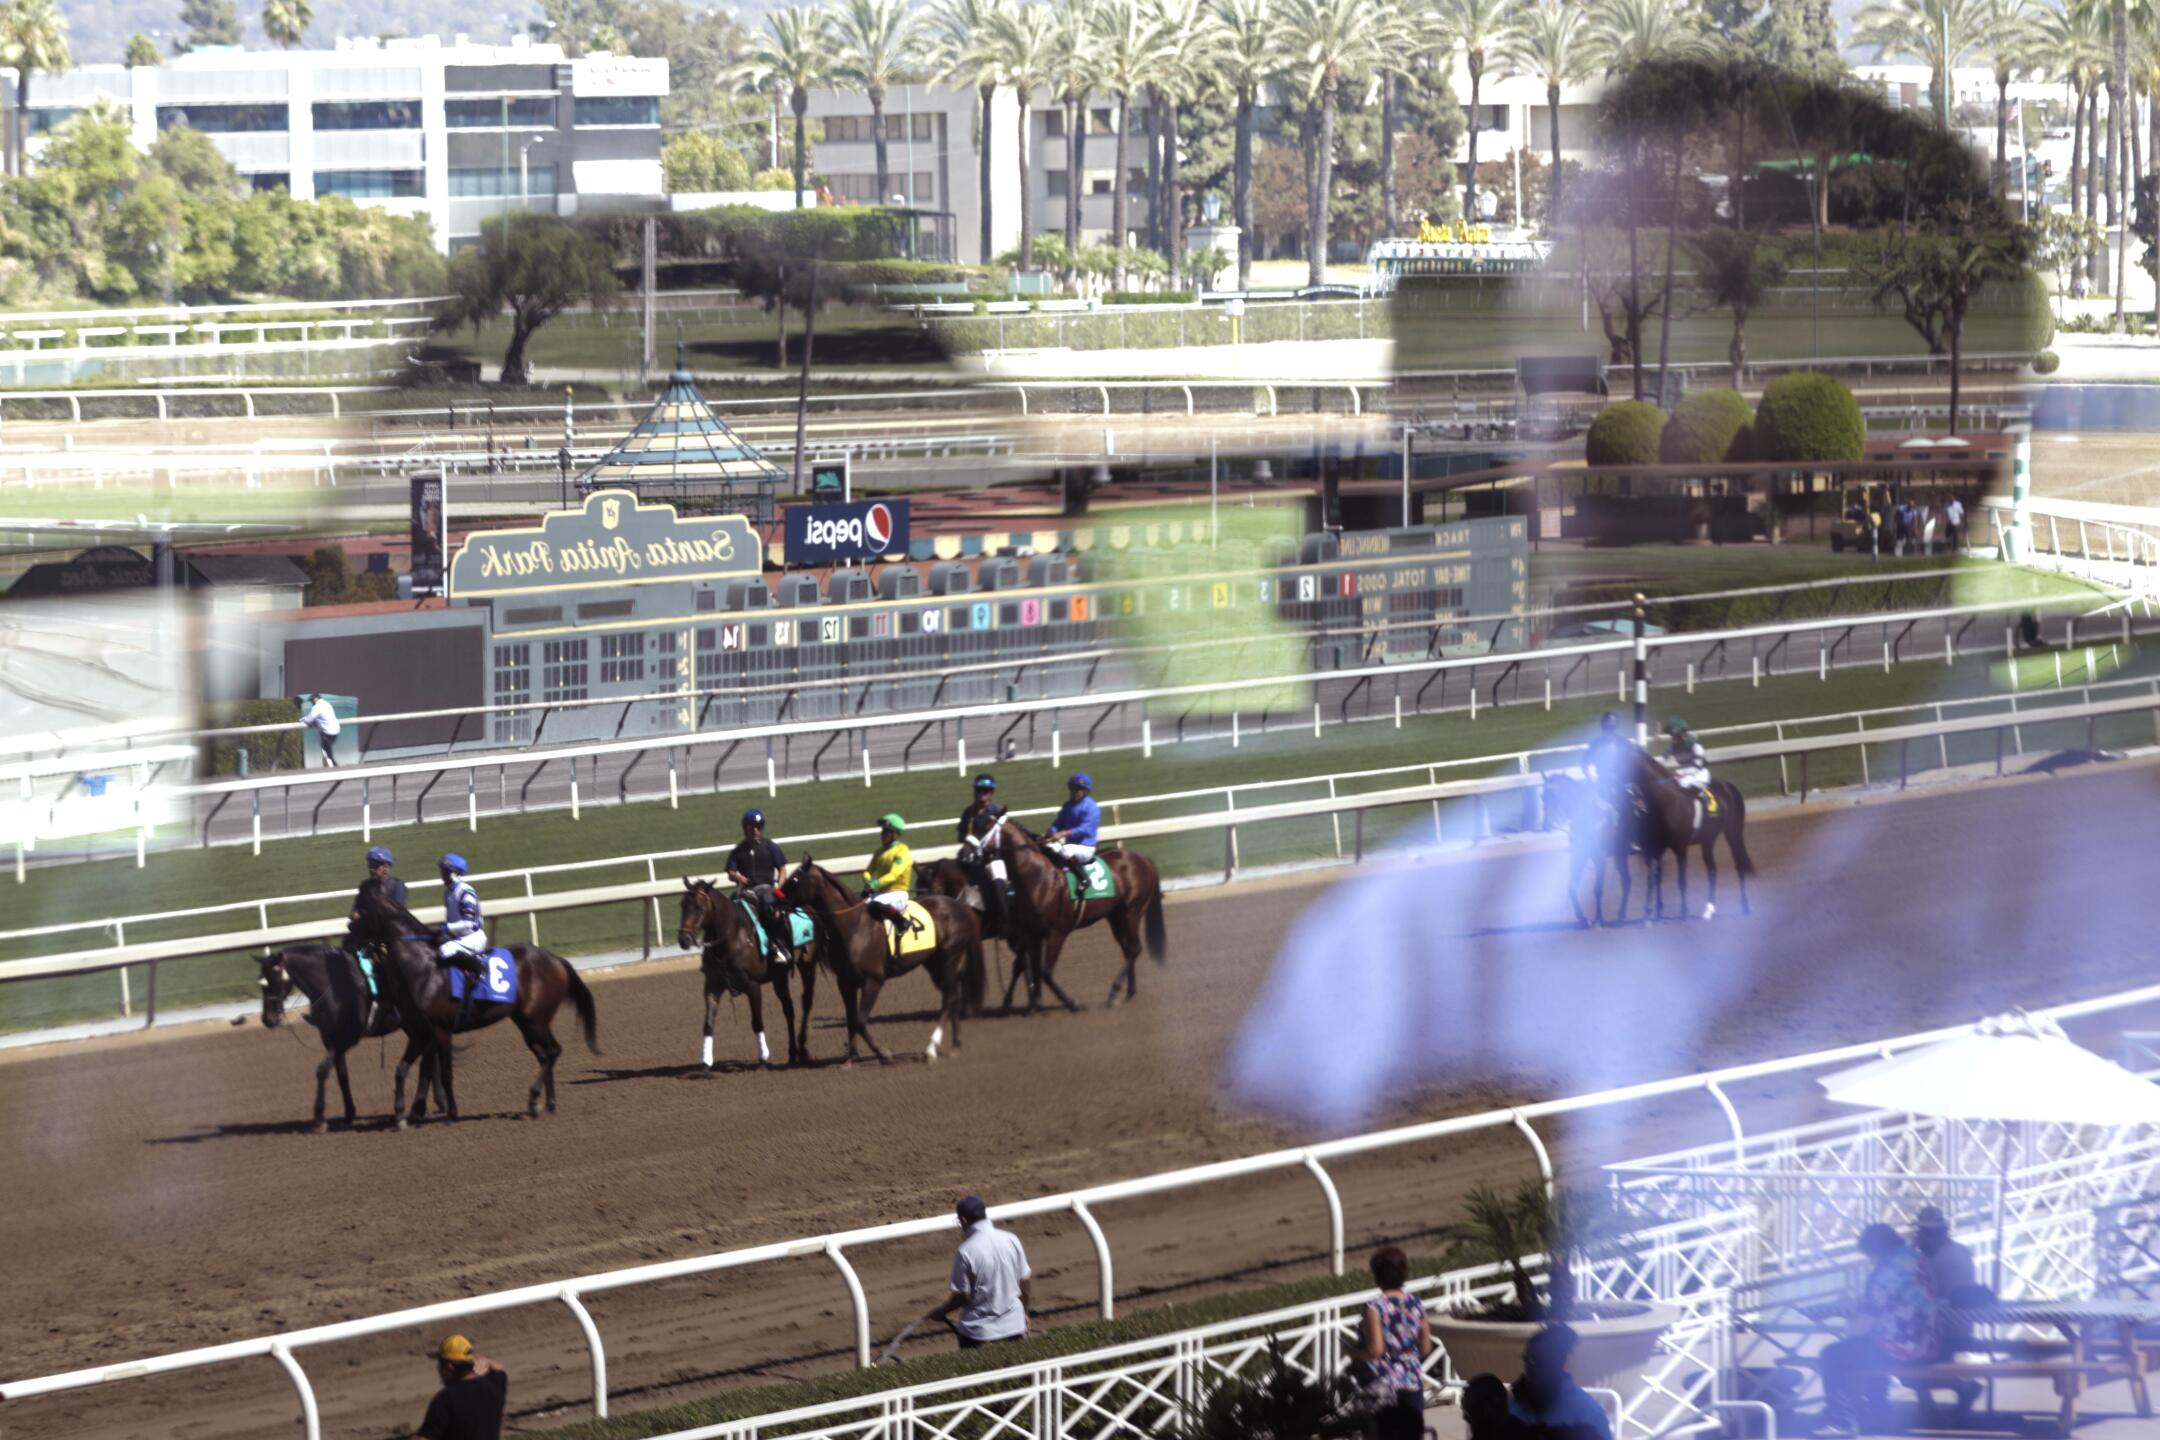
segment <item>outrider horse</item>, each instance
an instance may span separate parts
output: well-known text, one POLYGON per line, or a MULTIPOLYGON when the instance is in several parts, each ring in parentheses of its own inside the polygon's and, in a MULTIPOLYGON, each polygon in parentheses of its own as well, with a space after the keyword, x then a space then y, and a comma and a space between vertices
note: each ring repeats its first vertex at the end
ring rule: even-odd
POLYGON ((1739 879, 1743 913, 1751 913, 1746 880, 1756 872, 1744 841, 1745 801, 1737 787, 1725 780, 1714 780, 1708 788, 1718 804, 1704 813, 1698 829, 1696 797, 1650 755, 1636 750, 1630 778, 1643 803, 1642 850, 1649 860, 1651 907, 1659 918, 1663 916, 1662 859, 1668 850, 1676 856, 1679 873, 1680 915, 1687 916, 1687 847, 1699 843, 1707 875, 1709 892, 1702 919, 1715 917, 1718 874, 1713 845, 1722 837, 1730 849, 1739 879))
MULTIPOLYGON (((340 946, 325 944, 290 946, 258 958, 263 992, 262 1024, 274 1030, 284 1023, 286 1002, 295 988, 309 999, 304 1021, 316 1029, 327 1055, 317 1067, 313 1127, 318 1133, 327 1129, 325 1114, 327 1076, 334 1068, 343 1098, 345 1124, 355 1124, 357 1114, 347 1071, 346 1054, 363 1039, 386 1036, 401 1029, 397 1011, 387 1002, 370 1006, 358 960, 340 946)), ((432 1067, 424 1064, 420 1084, 424 1095, 434 1077, 432 1067)))
POLYGON ((1124 970, 1111 984, 1105 1006, 1115 1007, 1122 989, 1128 1000, 1137 996, 1136 964, 1143 947, 1159 965, 1166 959, 1166 941, 1160 880, 1155 864, 1137 852, 1109 846, 1097 852, 1115 884, 1111 897, 1076 901, 1066 889, 1064 865, 1044 847, 1044 843, 1009 816, 1000 819, 985 838, 984 852, 1004 858, 1013 887, 1015 952, 1029 957, 1030 1011, 1040 1007, 1040 987, 1045 984, 1070 1011, 1079 1008, 1055 981, 1054 972, 1065 941, 1074 932, 1106 919, 1125 959, 1124 970))
POLYGON ((962 902, 937 895, 916 897, 936 924, 935 946, 895 956, 889 925, 863 901, 850 901, 850 890, 806 855, 778 891, 788 903, 810 910, 824 933, 819 956, 836 971, 848 1023, 847 1063, 854 1063, 858 1036, 882 1063, 890 1060, 868 1031, 867 1020, 885 983, 918 967, 925 968, 939 988, 943 1003, 925 1055, 934 1063, 949 1025, 955 1052, 960 1048, 959 1019, 964 1009, 979 1008, 983 996, 984 970, 981 930, 976 913, 962 902))
POLYGON ((1618 804, 1607 804, 1594 784, 1563 773, 1551 773, 1545 776, 1545 806, 1548 828, 1557 825, 1565 828, 1569 838, 1568 898, 1578 923, 1585 928, 1604 923, 1602 903, 1608 867, 1617 868, 1621 881, 1620 905, 1616 919, 1625 921, 1632 882, 1630 855, 1641 851, 1643 823, 1630 798, 1622 795, 1618 804), (1579 901, 1584 871, 1595 870, 1594 912, 1586 914, 1579 901))
MULTIPOLYGON (((567 960, 537 946, 506 946, 517 968, 518 993, 514 1004, 475 999, 467 1003, 451 997, 447 975, 427 937, 431 930, 406 910, 378 893, 371 893, 361 910, 356 930, 361 939, 373 941, 387 962, 380 967, 387 1001, 396 1007, 409 1044, 395 1071, 393 1109, 398 1128, 405 1128, 404 1087, 407 1070, 415 1056, 428 1055, 437 1066, 446 1117, 456 1120, 452 1033, 483 1028, 509 1017, 540 1065, 528 1097, 528 1115, 538 1117, 543 1093, 549 1114, 556 1109, 554 1066, 563 1049, 551 1032, 553 1016, 566 998, 576 1006, 587 1048, 597 1055, 596 1010, 592 994, 567 960)), ((415 1097, 410 1119, 424 1114, 424 1087, 415 1097)))
POLYGON ((713 1039, 717 1009, 723 994, 746 995, 760 1063, 772 1066, 763 1015, 763 989, 771 984, 786 1023, 789 1065, 810 1062, 808 1042, 816 973, 816 942, 792 950, 786 964, 760 944, 760 928, 744 913, 740 904, 710 881, 685 879, 677 942, 684 950, 701 945, 705 1004, 702 1060, 706 1069, 715 1069, 713 1039), (803 1007, 799 1031, 787 981, 790 968, 800 974, 803 1007))

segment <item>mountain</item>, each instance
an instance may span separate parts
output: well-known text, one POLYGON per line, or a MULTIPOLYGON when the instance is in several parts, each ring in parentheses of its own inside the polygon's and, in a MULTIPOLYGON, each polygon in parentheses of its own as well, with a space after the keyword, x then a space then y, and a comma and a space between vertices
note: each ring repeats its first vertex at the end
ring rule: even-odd
MULTIPOLYGON (((447 42, 456 34, 466 34, 478 42, 504 42, 539 15, 538 5, 529 0, 506 0, 503 6, 476 13, 453 0, 317 0, 306 41, 309 48, 331 48, 340 36, 439 35, 447 42)), ((174 40, 186 31, 178 20, 179 0, 61 0, 60 7, 69 24, 72 54, 78 64, 120 62, 131 37, 139 32, 150 37, 164 55, 172 53, 174 40)), ((249 48, 265 48, 268 43, 261 26, 259 4, 236 0, 249 48)))

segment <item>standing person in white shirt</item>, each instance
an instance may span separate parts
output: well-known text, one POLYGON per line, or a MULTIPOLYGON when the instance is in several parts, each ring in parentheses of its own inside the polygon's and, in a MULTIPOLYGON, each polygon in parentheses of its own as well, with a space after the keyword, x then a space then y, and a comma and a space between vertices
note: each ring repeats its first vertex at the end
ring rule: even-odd
POLYGON ((1954 554, 1961 550, 1964 538, 1965 508, 1960 498, 1953 494, 1944 506, 1943 514, 1946 530, 1945 540, 1949 551, 1954 554))
POLYGON ((319 694, 310 694, 302 716, 303 723, 318 732, 321 753, 327 767, 338 768, 334 751, 335 743, 341 729, 341 723, 329 701, 319 694))
POLYGON ((917 1324, 961 1314, 953 1324, 961 1350, 1025 1338, 1031 1301, 1031 1272, 1021 1243, 1015 1236, 995 1228, 987 1218, 986 1204, 978 1197, 968 1196, 958 1202, 957 1214, 966 1235, 956 1251, 949 1282, 951 1293, 943 1304, 927 1312, 917 1324))

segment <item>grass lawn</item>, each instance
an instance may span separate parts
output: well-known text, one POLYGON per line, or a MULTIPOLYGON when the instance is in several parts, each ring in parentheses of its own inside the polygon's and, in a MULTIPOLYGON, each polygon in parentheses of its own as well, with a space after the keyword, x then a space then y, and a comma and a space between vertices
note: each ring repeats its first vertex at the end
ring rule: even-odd
POLYGON ((93 486, 89 483, 26 486, 18 480, 0 484, 0 515, 19 518, 97 520, 137 520, 303 526, 330 518, 336 492, 303 485, 269 485, 249 490, 236 478, 230 483, 190 482, 178 487, 138 484, 93 486))
MULTIPOLYGON (((779 838, 859 827, 893 808, 917 820, 924 845, 945 844, 947 821, 967 800, 963 779, 941 772, 879 777, 870 791, 850 780, 787 787, 772 801, 758 789, 688 797, 678 811, 659 803, 587 807, 579 821, 560 811, 483 821, 476 835, 457 822, 385 830, 379 838, 401 854, 408 877, 428 876, 428 857, 454 847, 472 857, 481 872, 733 841, 739 811, 755 803, 770 811, 779 838)), ((1322 797, 1330 774, 1509 752, 1581 736, 1611 702, 1603 698, 1482 710, 1476 722, 1461 714, 1331 729, 1317 742, 1308 730, 1164 746, 1148 761, 1136 751, 1101 752, 1085 758, 1115 823, 1119 799, 1272 779, 1306 779, 1268 794, 1275 801, 1322 797)), ((349 887, 361 878, 357 835, 274 842, 257 858, 242 847, 167 850, 138 873, 129 858, 35 871, 9 898, 10 924, 20 926, 349 887)), ((2003 694, 1994 666, 1967 660, 1953 668, 1925 662, 1835 673, 1823 683, 1813 673, 1704 685, 1692 697, 1667 688, 1654 698, 1655 712, 1682 711, 1697 728, 2003 694)), ((113 1015, 120 982, 109 974, 0 986, 0 1030, 113 1015)), ((636 947, 645 935, 645 908, 635 903, 540 917, 543 943, 571 954, 636 947)), ((165 1007, 252 995, 254 968, 243 956, 162 965, 158 988, 165 1007)), ((1324 817, 1240 830, 1239 861, 1244 868, 1338 854, 1336 826, 1324 817)), ((1150 841, 1144 846, 1168 874, 1201 874, 1222 865, 1222 834, 1211 830, 1150 841)), ((997 767, 1009 802, 1024 807, 1056 803, 1061 775, 1040 759, 997 767)), ((129 927, 130 942, 214 933, 254 923, 248 914, 129 927)), ((540 880, 541 891, 643 880, 644 865, 621 864, 540 880)), ((1435 816, 1423 805, 1367 820, 1369 847, 1400 826, 1429 837, 1435 816)), ((1821 757, 1809 771, 1814 786, 1858 781, 1862 762, 1854 752, 1821 757)), ((272 924, 321 917, 327 934, 337 928, 343 901, 269 909, 272 924)), ((2132 716, 2102 727, 2101 744, 2152 743, 2151 721, 2132 716)), ((1755 795, 1777 790, 1775 761, 1721 770, 1755 795)), ((97 943, 96 932, 0 947, 2 959, 97 943)), ((1993 758, 1992 742, 1979 737, 1948 747, 1952 764, 1993 758)), ((1148 807, 1147 818, 1217 811, 1219 798, 1148 807)), ((2026 731, 2026 749, 2083 745, 2082 726, 2058 736, 2026 731)), ((1443 808, 1443 833, 1459 838, 1475 820, 1470 805, 1443 808)), ((2160 673, 2158 653, 2120 657, 2124 675, 2160 673)), ((1343 793, 1419 782, 1415 774, 1342 783, 1343 793)), ((1898 756, 1886 750, 1867 757, 1874 775, 1896 770, 1898 756)), ((1512 829, 1518 814, 1514 801, 1495 803, 1493 823, 1512 829)), ((500 938, 522 942, 531 934, 525 919, 510 919, 500 938)), ((817 847, 829 856, 862 852, 865 842, 850 840, 817 847)), ((1937 747, 1921 746, 1909 757, 1916 768, 1941 762, 1937 747)), ((663 944, 672 944, 673 908, 662 902, 663 944)), ((130 981, 139 1007, 148 980, 139 967, 130 981)), ((482 880, 483 898, 509 893, 482 880)), ((2065 656, 2071 682, 2084 660, 2065 656)), ((1354 829, 1344 822, 1339 844, 1350 845, 1354 829)), ((2025 679, 2040 675, 2028 657, 2025 679)))
MULTIPOLYGON (((872 308, 837 307, 820 313, 812 343, 813 368, 923 370, 946 365, 945 351, 907 316, 872 308)), ((682 325, 668 324, 660 343, 662 366, 672 365, 672 346, 679 333, 695 371, 768 370, 780 367, 778 317, 746 309, 737 320, 696 320, 682 325)), ((527 345, 528 362, 539 367, 638 371, 640 333, 635 315, 625 312, 606 324, 593 317, 563 317, 542 328, 527 345)), ((492 323, 475 332, 468 329, 437 337, 438 344, 479 360, 491 376, 499 366, 510 339, 507 323, 492 323)), ((800 366, 802 334, 801 317, 790 315, 788 366, 800 366)))

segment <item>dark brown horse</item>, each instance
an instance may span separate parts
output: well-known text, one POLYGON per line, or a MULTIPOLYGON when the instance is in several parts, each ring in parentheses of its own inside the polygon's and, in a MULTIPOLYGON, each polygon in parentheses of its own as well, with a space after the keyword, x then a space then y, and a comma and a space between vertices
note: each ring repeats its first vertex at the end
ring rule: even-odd
POLYGON ((979 849, 963 842, 959 858, 919 862, 916 867, 916 890, 918 895, 933 894, 960 901, 977 913, 984 941, 1001 941, 1014 950, 1015 967, 1007 982, 1002 1008, 1010 1011, 1012 994, 1023 971, 1033 973, 1033 952, 1022 953, 1019 948, 1021 937, 1014 934, 1014 920, 1004 881, 991 873, 994 861, 983 858, 979 849))
POLYGON ((1565 827, 1569 840, 1568 898, 1578 923, 1585 928, 1604 923, 1603 898, 1608 868, 1617 868, 1622 883, 1617 919, 1624 922, 1632 887, 1631 856, 1641 853, 1643 822, 1630 797, 1623 796, 1620 805, 1607 803, 1594 783, 1558 772, 1545 775, 1544 799, 1547 828, 1565 827), (1594 911, 1586 913, 1579 902, 1584 871, 1594 871, 1594 911))
POLYGON ((1718 875, 1713 846, 1722 837, 1731 850, 1739 880, 1743 913, 1751 913, 1746 880, 1756 872, 1744 841, 1745 801, 1737 787, 1724 780, 1713 781, 1709 788, 1718 803, 1715 810, 1704 813, 1698 829, 1696 797, 1650 755, 1636 750, 1629 778, 1643 802, 1642 849, 1648 860, 1652 911, 1662 918, 1662 862, 1665 852, 1673 852, 1678 864, 1680 917, 1687 916, 1687 848, 1699 844, 1710 890, 1701 918, 1712 919, 1716 912, 1718 875))
POLYGON ((806 856, 780 889, 785 901, 811 911, 825 935, 819 954, 835 970, 847 1016, 847 1063, 854 1063, 858 1036, 882 1063, 890 1060, 868 1031, 868 1018, 885 983, 921 966, 938 986, 943 1004, 925 1053, 934 1063, 949 1025, 954 1051, 960 1049, 959 1018, 965 1009, 980 1008, 984 984, 984 964, 980 923, 974 911, 962 902, 933 894, 918 900, 933 919, 937 931, 935 946, 906 955, 894 955, 890 926, 872 912, 866 901, 855 900, 841 881, 806 856))
MULTIPOLYGON (((334 1068, 341 1092, 346 1125, 355 1124, 357 1114, 347 1070, 346 1054, 363 1039, 385 1036, 400 1031, 399 1015, 390 1003, 370 1004, 358 961, 350 952, 330 943, 290 946, 258 958, 263 993, 262 1024, 274 1030, 283 1025, 287 1002, 295 988, 308 998, 305 1022, 316 1029, 326 1055, 317 1067, 313 1127, 318 1133, 328 1129, 325 1117, 327 1077, 334 1068)), ((424 1095, 434 1077, 432 1067, 424 1064, 420 1083, 424 1095)))
POLYGON ((789 1065, 809 1063, 808 1040, 816 974, 816 942, 793 950, 787 963, 781 963, 760 946, 759 930, 736 901, 710 881, 685 879, 679 920, 678 943, 684 950, 701 945, 705 1003, 702 1062, 707 1070, 715 1069, 713 1040, 716 1014, 722 996, 730 993, 746 995, 760 1064, 772 1066, 763 1015, 763 989, 771 984, 786 1022, 789 1065), (799 974, 802 991, 802 1014, 799 1032, 787 982, 790 968, 799 974))
MULTIPOLYGON (((454 1085, 452 1036, 463 1008, 467 1012, 462 1030, 480 1029, 506 1018, 511 1019, 540 1065, 528 1098, 528 1114, 537 1118, 544 1093, 548 1114, 556 1109, 554 1066, 564 1047, 552 1036, 552 1019, 566 997, 576 1006, 587 1048, 598 1055, 595 1002, 585 983, 567 960, 539 947, 523 945, 507 947, 517 969, 518 997, 512 1004, 476 1000, 468 1006, 450 995, 448 979, 427 936, 431 929, 379 893, 373 893, 361 910, 356 930, 361 938, 376 943, 385 1000, 396 1007, 408 1038, 407 1052, 395 1071, 393 1109, 398 1128, 405 1128, 404 1085, 408 1066, 416 1056, 428 1056, 437 1067, 446 1118, 458 1119, 454 1085)), ((422 1089, 415 1097, 410 1119, 424 1114, 425 1070, 422 1089)))
POLYGON ((1033 957, 1029 965, 1030 1011, 1040 1007, 1040 986, 1046 985, 1070 1011, 1079 1008, 1054 980, 1054 972, 1065 941, 1074 932, 1106 919, 1124 956, 1124 970, 1112 983, 1105 1004, 1114 1008, 1123 989, 1125 999, 1137 998, 1137 962, 1143 947, 1159 965, 1166 959, 1166 942, 1160 879, 1155 864, 1137 852, 1109 846, 1097 852, 1115 882, 1112 897, 1075 902, 1066 890, 1063 865, 1045 849, 1043 842, 1008 816, 999 820, 985 840, 985 852, 1005 859, 1013 883, 1015 952, 1033 957))

